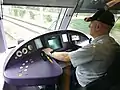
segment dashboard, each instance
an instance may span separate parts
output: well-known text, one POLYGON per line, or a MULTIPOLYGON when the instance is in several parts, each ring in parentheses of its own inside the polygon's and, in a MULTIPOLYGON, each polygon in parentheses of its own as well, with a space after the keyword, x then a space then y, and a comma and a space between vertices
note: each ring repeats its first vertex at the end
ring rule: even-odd
POLYGON ((7 56, 6 61, 4 67, 4 74, 5 80, 6 82, 11 84, 20 86, 23 85, 48 85, 57 82, 57 78, 62 74, 62 69, 58 63, 51 57, 46 54, 41 50, 44 48, 52 48, 54 52, 55 51, 65 51, 69 52, 77 49, 81 47, 82 46, 78 46, 79 43, 89 40, 89 38, 84 34, 80 32, 71 30, 63 30, 59 31, 56 31, 44 34, 30 40, 22 43, 19 45, 7 56), (52 83, 51 82, 52 80, 52 83), (20 83, 21 82, 23 83, 20 83))

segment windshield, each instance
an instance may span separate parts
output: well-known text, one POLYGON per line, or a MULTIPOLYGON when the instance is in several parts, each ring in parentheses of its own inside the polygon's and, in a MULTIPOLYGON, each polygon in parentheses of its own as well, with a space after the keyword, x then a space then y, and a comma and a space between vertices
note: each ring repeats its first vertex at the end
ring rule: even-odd
POLYGON ((28 40, 32 38, 47 32, 53 31, 55 27, 57 21, 60 13, 61 12, 61 8, 47 7, 39 7, 23 6, 3 6, 3 15, 4 13, 3 19, 4 17, 3 22, 6 37, 7 45, 8 47, 15 46, 17 45, 19 41, 28 40))
MULTIPOLYGON (((23 40, 28 40, 42 34, 52 31, 54 31, 58 22, 58 18, 59 19, 61 15, 60 15, 63 8, 47 7, 41 7, 23 6, 3 6, 3 12, 4 16, 3 23, 6 37, 7 45, 8 47, 15 46, 20 42, 25 41, 23 40)), ((84 19, 86 17, 92 16, 94 14, 92 13, 74 13, 68 27, 68 30, 77 30, 89 35, 89 22, 85 22, 84 19)), ((116 14, 115 16, 117 21, 116 22, 116 23, 112 30, 110 35, 113 36, 120 44, 119 35, 118 35, 120 28, 120 19, 118 19, 119 14, 116 14)), ((63 12, 63 16, 64 18, 64 14, 63 12)))

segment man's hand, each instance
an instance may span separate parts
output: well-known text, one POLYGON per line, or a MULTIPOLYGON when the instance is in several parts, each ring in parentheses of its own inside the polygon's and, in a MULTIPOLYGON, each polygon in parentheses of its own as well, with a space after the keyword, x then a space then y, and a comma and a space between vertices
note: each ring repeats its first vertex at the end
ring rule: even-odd
POLYGON ((52 57, 53 57, 58 60, 61 61, 66 62, 70 61, 70 59, 68 55, 68 52, 54 52, 53 54, 52 52, 52 57))
POLYGON ((54 50, 50 48, 46 48, 41 50, 43 51, 47 54, 56 59, 60 61, 62 61, 66 62, 70 61, 70 59, 68 55, 68 52, 53 52, 51 55, 50 51, 51 52, 54 50))
POLYGON ((46 48, 41 50, 44 51, 46 54, 51 55, 50 51, 51 52, 54 50, 50 48, 46 48))
POLYGON ((106 4, 108 5, 106 6, 111 7, 120 2, 120 0, 112 0, 106 4))

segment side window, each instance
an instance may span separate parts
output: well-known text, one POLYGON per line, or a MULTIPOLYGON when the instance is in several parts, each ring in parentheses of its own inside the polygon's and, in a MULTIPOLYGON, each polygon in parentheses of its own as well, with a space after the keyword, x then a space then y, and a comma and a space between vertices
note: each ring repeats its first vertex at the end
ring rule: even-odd
POLYGON ((115 24, 111 31, 110 35, 120 44, 120 18, 117 17, 116 23, 115 24))
POLYGON ((40 7, 24 6, 3 6, 3 12, 4 16, 3 23, 6 36, 7 44, 8 47, 10 47, 15 45, 19 42, 17 41, 28 40, 41 34, 52 31, 53 30, 54 30, 55 25, 57 21, 59 14, 61 10, 61 8, 47 7, 40 7))
POLYGON ((86 34, 89 34, 89 29, 88 25, 89 27, 89 22, 85 22, 84 19, 85 17, 89 17, 93 14, 91 13, 77 13, 79 14, 75 13, 72 18, 68 28, 69 29, 81 31, 86 34))

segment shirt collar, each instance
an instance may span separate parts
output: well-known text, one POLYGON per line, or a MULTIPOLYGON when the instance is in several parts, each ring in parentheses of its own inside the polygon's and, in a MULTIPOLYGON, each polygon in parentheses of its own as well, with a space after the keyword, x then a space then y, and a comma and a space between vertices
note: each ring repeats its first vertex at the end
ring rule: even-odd
POLYGON ((95 38, 94 39, 92 42, 92 43, 96 43, 98 41, 102 39, 108 38, 110 36, 108 35, 101 35, 103 36, 99 36, 95 38))

